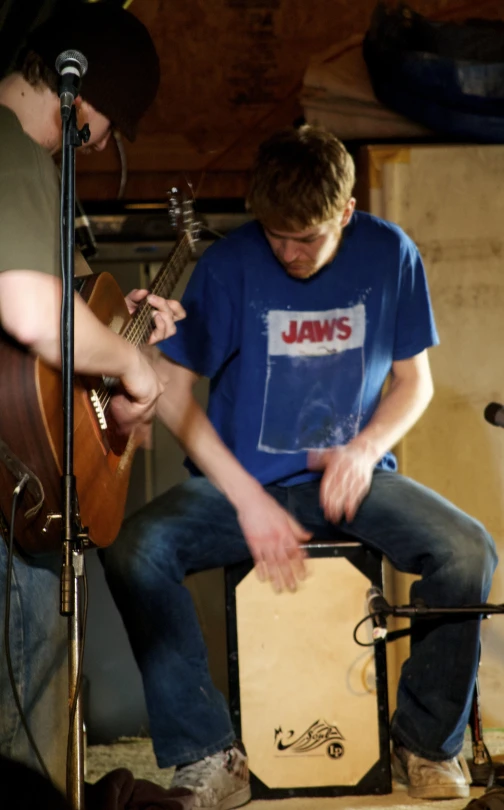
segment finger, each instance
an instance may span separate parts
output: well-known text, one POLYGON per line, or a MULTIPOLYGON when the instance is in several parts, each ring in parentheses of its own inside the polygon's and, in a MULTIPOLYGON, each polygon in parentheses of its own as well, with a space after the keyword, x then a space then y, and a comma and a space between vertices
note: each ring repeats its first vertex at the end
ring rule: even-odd
POLYGON ((283 588, 282 576, 278 565, 276 557, 272 549, 269 547, 263 558, 267 571, 267 579, 269 579, 273 588, 276 593, 280 593, 283 588))
POLYGON ((174 320, 180 320, 186 317, 186 313, 180 302, 174 299, 166 299, 151 293, 148 297, 148 303, 156 309, 167 314, 174 320))
POLYGON ((321 501, 325 518, 331 522, 338 523, 341 519, 344 513, 345 503, 348 491, 348 487, 345 476, 328 475, 326 474, 322 480, 320 491, 321 501))
POLYGON ((296 591, 298 579, 301 580, 305 579, 306 575, 304 557, 305 559, 305 552, 295 540, 291 542, 287 541, 286 544, 277 549, 276 556, 276 562, 284 583, 290 591, 296 591))
POLYGON ((307 573, 306 565, 305 561, 306 557, 306 553, 303 548, 297 547, 287 550, 293 574, 296 580, 302 580, 306 579, 307 573))
POLYGON ((296 548, 299 548, 297 543, 304 543, 312 539, 314 533, 304 528, 292 515, 288 514, 287 516, 289 525, 292 530, 293 536, 296 542, 296 548))
POLYGON ((354 518, 369 490, 369 484, 366 483, 360 486, 354 493, 352 497, 348 500, 348 504, 345 513, 348 522, 351 522, 354 518))
POLYGON ((125 298, 125 301, 129 314, 132 315, 136 312, 139 302, 144 299, 147 294, 147 290, 132 289, 125 298))
POLYGON ((282 579, 282 585, 284 585, 292 592, 297 591, 297 581, 291 561, 286 554, 280 557, 277 561, 277 568, 282 579))
POLYGON ((337 495, 333 495, 327 498, 327 501, 324 506, 324 517, 329 521, 333 523, 338 523, 342 518, 344 511, 344 501, 343 497, 337 495))
POLYGON ((357 511, 357 503, 353 502, 345 506, 344 513, 345 518, 348 523, 351 523, 353 520, 357 511))
POLYGON ((144 289, 132 289, 128 294, 127 298, 129 298, 133 301, 137 302, 137 303, 144 299, 148 294, 148 290, 144 289))
POLYGON ((178 301, 174 300, 168 300, 168 304, 172 312, 175 321, 181 320, 185 318, 187 313, 182 305, 178 301))
POLYGON ((151 402, 147 403, 136 402, 121 394, 117 394, 112 398, 111 405, 111 411, 117 425, 121 433, 129 433, 136 425, 145 424, 151 421, 154 410, 154 406, 151 402))
POLYGON ((255 571, 258 578, 260 582, 264 582, 268 579, 267 566, 263 560, 259 560, 255 565, 255 571))
POLYGON ((333 489, 330 485, 329 479, 326 474, 322 479, 319 492, 320 504, 324 513, 324 517, 328 520, 330 520, 333 507, 334 493, 333 489))
POLYGON ((344 511, 345 517, 348 522, 351 522, 355 516, 356 513, 362 499, 362 490, 356 489, 347 496, 345 504, 344 511))
POLYGON ((281 593, 283 590, 283 582, 281 573, 275 561, 268 564, 268 576, 272 586, 275 593, 281 593))
POLYGON ((169 301, 161 296, 151 293, 148 296, 147 300, 150 305, 157 310, 164 311, 170 311, 169 301))
POLYGON ((149 338, 148 344, 152 345, 160 341, 168 338, 174 335, 177 330, 170 315, 158 311, 153 313, 153 318, 155 326, 149 338))

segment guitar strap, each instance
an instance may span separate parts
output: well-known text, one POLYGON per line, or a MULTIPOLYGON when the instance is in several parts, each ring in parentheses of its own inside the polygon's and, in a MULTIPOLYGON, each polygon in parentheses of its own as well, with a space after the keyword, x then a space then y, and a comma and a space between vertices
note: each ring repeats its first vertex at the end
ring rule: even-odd
POLYGON ((0 438, 0 460, 19 483, 24 475, 28 475, 29 479, 26 487, 36 502, 34 506, 29 509, 25 512, 25 518, 30 519, 36 515, 42 507, 45 497, 43 486, 39 478, 12 452, 7 444, 0 438))

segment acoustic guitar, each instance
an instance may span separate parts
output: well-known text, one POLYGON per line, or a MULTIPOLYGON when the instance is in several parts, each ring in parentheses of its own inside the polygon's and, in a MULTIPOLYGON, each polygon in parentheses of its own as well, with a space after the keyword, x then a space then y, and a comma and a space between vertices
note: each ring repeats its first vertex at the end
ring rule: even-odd
MULTIPOLYGON (((29 479, 18 505, 14 527, 16 540, 21 549, 33 555, 60 549, 62 541, 62 502, 63 426, 62 381, 60 372, 50 367, 0 330, 0 498, 0 509, 6 520, 10 519, 13 491, 24 473, 29 474, 29 479)), ((129 438, 119 435, 107 410, 114 390, 112 380, 76 376, 74 387, 74 469, 81 523, 93 545, 104 548, 115 540, 123 518, 132 461, 138 443, 133 433, 129 438)), ((83 277, 80 293, 96 316, 105 324, 136 346, 146 343, 153 329, 152 308, 144 299, 132 317, 128 312, 123 293, 114 278, 107 272, 83 277)), ((166 298, 170 296, 192 254, 196 230, 187 205, 183 210, 183 228, 172 251, 150 286, 150 292, 166 298)))

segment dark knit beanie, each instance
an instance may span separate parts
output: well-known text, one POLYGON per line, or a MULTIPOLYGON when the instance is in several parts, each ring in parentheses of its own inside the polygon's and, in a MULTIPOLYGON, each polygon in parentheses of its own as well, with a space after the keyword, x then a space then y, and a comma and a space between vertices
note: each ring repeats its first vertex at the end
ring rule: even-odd
POLYGON ((88 60, 88 69, 82 81, 81 94, 96 110, 104 115, 131 141, 135 140, 138 123, 154 99, 159 85, 160 74, 159 61, 154 45, 146 28, 134 15, 117 5, 109 5, 103 2, 79 3, 67 3, 64 13, 61 9, 28 35, 27 48, 38 54, 48 68, 53 68, 58 55, 65 50, 79 50, 88 60))

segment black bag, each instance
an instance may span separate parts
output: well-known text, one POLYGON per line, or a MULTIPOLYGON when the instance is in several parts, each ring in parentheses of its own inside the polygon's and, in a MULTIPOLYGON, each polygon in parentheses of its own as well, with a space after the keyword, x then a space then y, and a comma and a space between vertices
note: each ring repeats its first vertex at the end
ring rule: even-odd
POLYGON ((495 787, 485 793, 480 797, 469 802, 463 810, 504 810, 504 787, 495 787))

